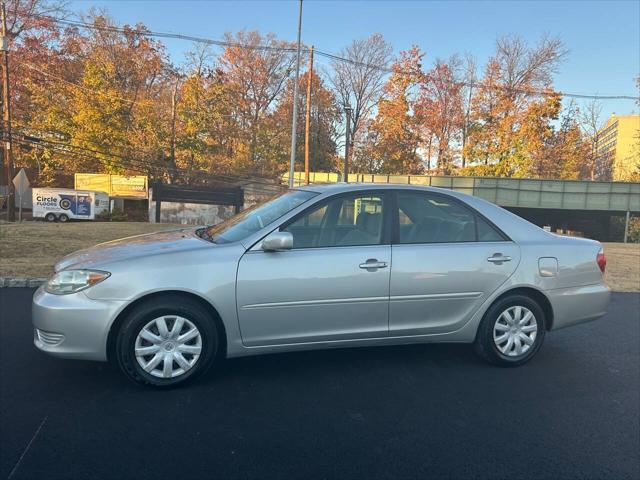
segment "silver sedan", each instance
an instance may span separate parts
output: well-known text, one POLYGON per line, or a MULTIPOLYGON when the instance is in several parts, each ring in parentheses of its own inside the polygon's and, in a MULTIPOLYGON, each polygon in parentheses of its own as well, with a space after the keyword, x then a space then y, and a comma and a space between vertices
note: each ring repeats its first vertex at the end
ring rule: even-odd
POLYGON ((219 358, 312 349, 436 342, 472 343, 483 358, 496 365, 517 366, 529 361, 541 348, 546 332, 602 317, 611 294, 602 279, 606 261, 601 245, 595 241, 553 235, 484 200, 447 190, 396 185, 338 184, 294 189, 216 226, 155 233, 106 243, 66 256, 56 266, 54 276, 33 295, 34 343, 39 349, 59 357, 117 362, 126 375, 137 383, 165 387, 189 380, 207 370, 219 358))

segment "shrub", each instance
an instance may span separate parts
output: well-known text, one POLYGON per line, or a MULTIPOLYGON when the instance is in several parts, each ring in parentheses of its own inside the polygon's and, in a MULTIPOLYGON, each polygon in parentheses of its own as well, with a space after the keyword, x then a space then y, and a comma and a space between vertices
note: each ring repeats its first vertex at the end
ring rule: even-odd
POLYGON ((107 221, 122 222, 127 221, 128 218, 126 213, 121 209, 115 208, 110 212, 106 210, 101 212, 95 217, 97 221, 107 221))
POLYGON ((630 217, 629 228, 627 241, 631 243, 640 243, 640 217, 630 217))

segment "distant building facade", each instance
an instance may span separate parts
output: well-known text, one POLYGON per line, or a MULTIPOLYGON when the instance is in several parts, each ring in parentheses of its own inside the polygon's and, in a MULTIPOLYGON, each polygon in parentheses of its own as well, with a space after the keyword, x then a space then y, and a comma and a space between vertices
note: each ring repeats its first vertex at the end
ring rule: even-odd
POLYGON ((637 181, 640 177, 640 115, 628 115, 624 116, 612 115, 598 132, 597 141, 597 152, 596 156, 598 165, 599 176, 616 181, 637 181))

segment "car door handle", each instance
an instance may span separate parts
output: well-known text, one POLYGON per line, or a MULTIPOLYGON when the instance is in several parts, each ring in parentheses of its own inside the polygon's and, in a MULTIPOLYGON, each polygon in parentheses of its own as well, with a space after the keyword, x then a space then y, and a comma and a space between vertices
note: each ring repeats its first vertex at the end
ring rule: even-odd
POLYGON ((497 264, 502 264, 503 262, 507 262, 512 260, 511 256, 506 256, 500 253, 494 253, 491 257, 487 258, 487 261, 497 264))
POLYGON ((387 263, 385 262, 378 261, 377 259, 369 259, 365 262, 360 264, 358 268, 365 269, 374 269, 383 268, 387 267, 387 263))

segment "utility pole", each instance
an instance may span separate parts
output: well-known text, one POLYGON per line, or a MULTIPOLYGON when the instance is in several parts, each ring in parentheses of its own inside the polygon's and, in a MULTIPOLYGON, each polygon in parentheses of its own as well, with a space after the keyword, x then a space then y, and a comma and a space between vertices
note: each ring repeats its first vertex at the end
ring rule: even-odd
POLYGON ((299 13, 298 22, 297 45, 296 68, 294 88, 293 107, 293 116, 292 123, 291 144, 290 169, 289 176, 289 187, 294 187, 295 161, 296 153, 297 121, 299 78, 300 59, 301 37, 302 9, 302 0, 299 0, 299 13))
POLYGON ((306 103, 305 147, 305 184, 309 185, 309 137, 310 121, 311 99, 312 82, 313 72, 313 60, 314 48, 312 44, 310 48, 309 57, 309 65, 307 86, 306 103))
POLYGON ((13 180, 12 136, 11 129, 11 119, 10 98, 8 40, 7 36, 5 0, 2 0, 0 7, 1 11, 1 19, 2 27, 0 39, 0 48, 2 52, 3 88, 3 139, 2 137, 3 144, 4 160, 6 164, 7 189, 8 189, 7 205, 8 221, 15 221, 15 212, 13 180))
POLYGON ((175 153, 176 137, 177 95, 179 85, 179 81, 180 80, 176 79, 172 93, 171 102, 171 116, 172 120, 171 127, 170 159, 169 173, 169 177, 170 183, 175 183, 176 169, 177 171, 176 164, 175 153))
POLYGON ((346 117, 345 147, 344 166, 344 181, 348 184, 349 168, 350 143, 350 132, 351 114, 352 110, 349 106, 345 107, 346 117))

